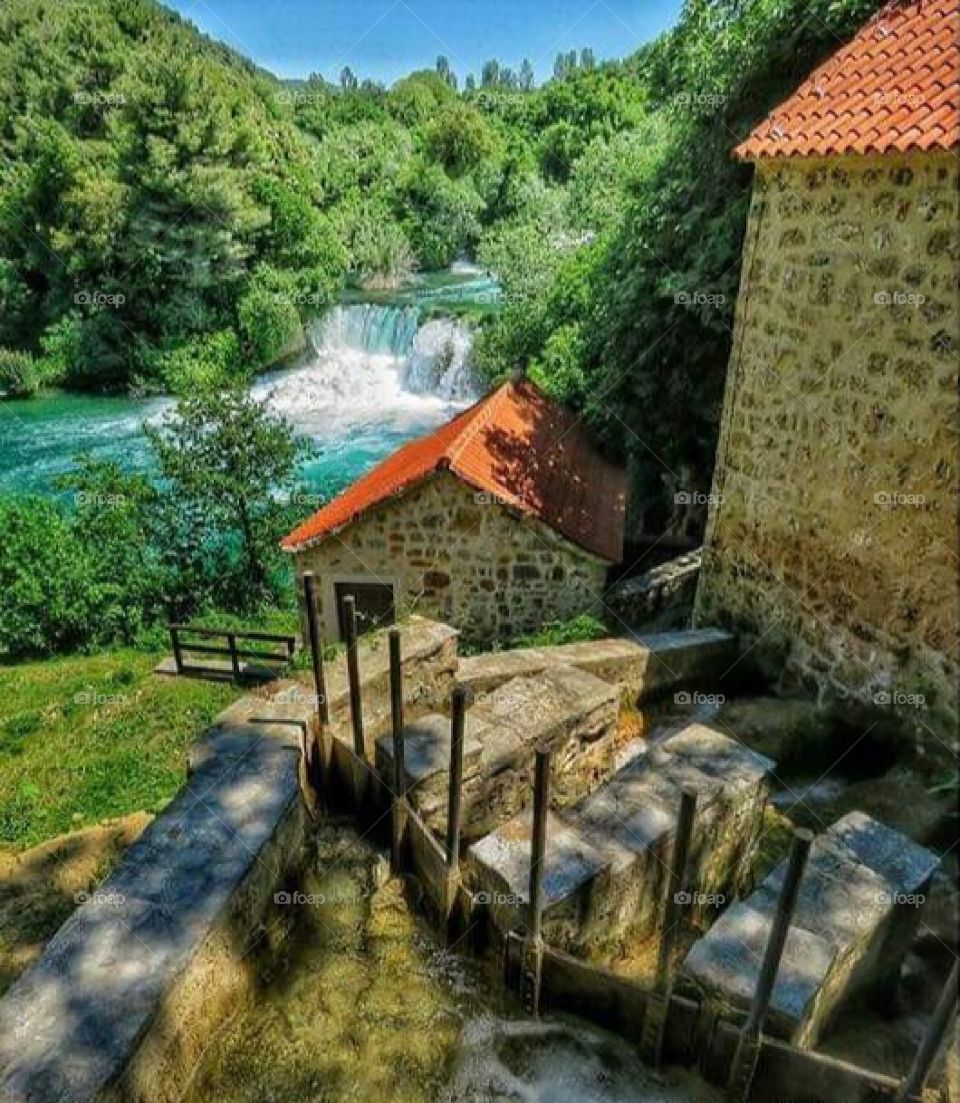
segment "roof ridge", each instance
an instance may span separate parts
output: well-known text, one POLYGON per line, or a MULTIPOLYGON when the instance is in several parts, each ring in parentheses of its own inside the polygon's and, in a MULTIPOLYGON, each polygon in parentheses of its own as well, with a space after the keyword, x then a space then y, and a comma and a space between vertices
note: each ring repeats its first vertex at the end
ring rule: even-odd
POLYGON ((495 411, 499 409, 507 392, 514 385, 512 380, 505 383, 485 399, 482 407, 445 451, 445 458, 448 465, 452 470, 456 471, 458 462, 466 448, 475 438, 481 429, 489 423, 495 411))

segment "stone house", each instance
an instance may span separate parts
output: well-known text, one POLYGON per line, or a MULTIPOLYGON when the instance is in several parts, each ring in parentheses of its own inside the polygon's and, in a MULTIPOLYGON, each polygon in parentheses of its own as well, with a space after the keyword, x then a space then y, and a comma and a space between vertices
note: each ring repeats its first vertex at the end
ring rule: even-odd
POLYGON ((342 639, 342 598, 353 594, 362 628, 392 621, 399 611, 416 611, 454 624, 468 640, 486 643, 536 629, 546 622, 601 608, 609 566, 621 560, 626 474, 597 453, 578 417, 527 382, 510 381, 429 435, 406 444, 345 490, 287 536, 281 546, 294 556, 299 593, 305 570, 316 574, 324 639, 342 639))
POLYGON ((960 140, 960 14, 956 0, 912 0, 888 4, 747 137, 734 154, 755 164, 754 184, 696 616, 700 623, 724 623, 739 630, 772 667, 823 696, 851 695, 880 704, 901 704, 928 728, 935 730, 956 704, 957 574, 958 156, 960 140))

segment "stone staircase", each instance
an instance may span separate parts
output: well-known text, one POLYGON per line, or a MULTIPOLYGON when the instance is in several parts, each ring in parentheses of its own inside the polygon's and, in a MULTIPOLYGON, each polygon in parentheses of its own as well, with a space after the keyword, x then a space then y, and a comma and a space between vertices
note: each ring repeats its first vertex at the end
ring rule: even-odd
MULTIPOLYGON (((611 767, 616 749, 620 688, 573 666, 556 666, 535 676, 514 677, 495 690, 477 695, 468 711, 465 723, 462 801, 462 828, 464 839, 478 838, 521 810, 528 802, 532 785, 534 752, 537 747, 549 747, 555 751, 558 800, 571 800, 588 792, 611 767)), ((404 736, 404 758, 408 798, 425 823, 442 836, 446 829, 448 777, 450 750, 450 720, 439 714, 430 714, 406 726, 404 736)), ((393 776, 393 749, 391 736, 386 735, 377 740, 376 761, 378 774, 389 784, 393 776)))
MULTIPOLYGON (((661 913, 682 789, 697 794, 697 810, 688 869, 689 884, 697 890, 688 915, 701 918, 743 889, 761 826, 772 763, 715 729, 693 722, 643 752, 584 797, 549 814, 544 879, 544 936, 552 946, 579 952, 613 949, 628 936, 642 938, 654 932, 661 913)), ((504 824, 468 849, 467 866, 470 878, 490 903, 500 930, 524 928, 531 856, 531 813, 525 812, 504 824)))

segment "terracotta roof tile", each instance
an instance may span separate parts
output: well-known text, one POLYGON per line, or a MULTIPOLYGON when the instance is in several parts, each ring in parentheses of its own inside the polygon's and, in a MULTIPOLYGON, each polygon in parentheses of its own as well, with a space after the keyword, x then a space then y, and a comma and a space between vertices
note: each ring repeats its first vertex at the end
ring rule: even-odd
POLYGON ((547 524, 583 548, 613 563, 622 558, 626 473, 603 458, 593 446, 579 418, 566 407, 547 398, 530 382, 509 382, 437 430, 400 448, 290 533, 281 543, 285 551, 296 551, 346 527, 371 508, 399 496, 438 472, 447 469, 476 489, 547 524))
POLYGON ((736 157, 747 159, 784 156, 836 155, 953 148, 960 143, 960 0, 891 0, 859 33, 813 73, 795 94, 773 111, 735 150, 736 157))

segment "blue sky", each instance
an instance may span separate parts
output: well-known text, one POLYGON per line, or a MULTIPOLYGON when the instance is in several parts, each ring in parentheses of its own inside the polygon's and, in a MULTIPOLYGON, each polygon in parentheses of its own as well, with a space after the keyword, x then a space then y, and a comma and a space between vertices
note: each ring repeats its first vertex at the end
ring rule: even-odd
POLYGON ((369 77, 389 83, 415 68, 432 67, 438 54, 445 54, 462 79, 469 70, 479 74, 481 63, 492 56, 517 68, 525 55, 534 62, 539 80, 550 76, 556 52, 590 45, 599 59, 624 56, 674 23, 682 0, 164 0, 209 35, 222 40, 280 76, 297 77, 316 71, 333 80, 347 64, 362 78, 369 77))

